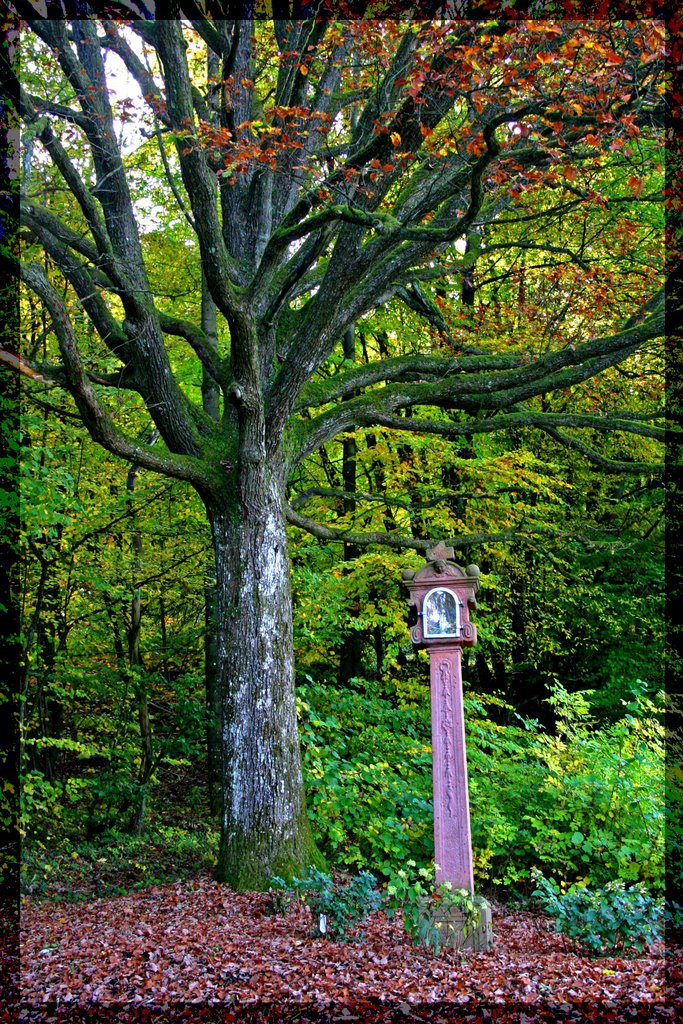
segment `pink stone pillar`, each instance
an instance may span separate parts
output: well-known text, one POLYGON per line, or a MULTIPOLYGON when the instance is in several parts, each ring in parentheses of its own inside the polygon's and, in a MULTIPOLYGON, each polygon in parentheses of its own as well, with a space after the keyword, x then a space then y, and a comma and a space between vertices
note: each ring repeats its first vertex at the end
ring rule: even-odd
POLYGON ((450 882, 454 887, 474 891, 470 818, 468 790, 461 666, 462 648, 456 645, 430 649, 431 708, 433 767, 434 821, 436 877, 438 882, 450 882))
POLYGON ((475 564, 464 570, 453 561, 454 551, 442 541, 427 551, 427 564, 417 571, 404 570, 403 580, 410 593, 410 602, 416 613, 416 620, 411 628, 411 637, 416 647, 428 649, 430 658, 435 854, 438 882, 450 882, 453 887, 474 891, 461 668, 462 647, 475 645, 477 640, 476 627, 470 620, 469 609, 476 607, 476 596, 480 583, 480 571, 475 564))

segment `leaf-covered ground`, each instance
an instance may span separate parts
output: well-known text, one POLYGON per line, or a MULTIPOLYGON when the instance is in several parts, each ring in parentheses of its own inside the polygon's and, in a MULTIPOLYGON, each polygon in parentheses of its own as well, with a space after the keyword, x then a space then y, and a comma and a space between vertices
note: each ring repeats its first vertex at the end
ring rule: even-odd
POLYGON ((21 912, 21 1001, 14 1018, 20 1021, 149 1021, 155 1024, 172 1020, 401 1021, 462 1019, 477 1022, 517 1020, 523 1022, 572 1020, 619 1021, 674 1021, 683 1008, 683 950, 661 945, 636 958, 615 956, 593 959, 582 955, 556 932, 550 919, 493 903, 494 948, 486 953, 443 951, 437 956, 411 945, 398 920, 388 921, 381 912, 373 914, 360 942, 346 943, 311 938, 311 917, 302 906, 284 916, 271 913, 267 894, 238 894, 204 877, 193 881, 165 885, 127 895, 72 904, 26 899, 21 912))

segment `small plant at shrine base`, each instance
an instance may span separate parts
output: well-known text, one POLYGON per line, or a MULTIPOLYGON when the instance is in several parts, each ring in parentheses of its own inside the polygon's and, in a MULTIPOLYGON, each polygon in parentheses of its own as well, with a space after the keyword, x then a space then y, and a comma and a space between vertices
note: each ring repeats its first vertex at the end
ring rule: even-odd
POLYGON ((479 920, 479 914, 472 892, 463 888, 454 888, 450 882, 435 883, 435 867, 416 869, 415 861, 407 861, 407 869, 401 869, 393 875, 386 889, 386 914, 390 919, 400 910, 405 930, 415 945, 432 946, 435 956, 449 936, 449 925, 446 919, 450 913, 457 912, 463 919, 461 934, 464 940, 479 920), (434 911, 440 911, 444 919, 436 919, 434 911))
POLYGON ((555 918, 556 930, 566 935, 597 956, 609 953, 640 952, 662 938, 662 929, 664 914, 663 903, 650 895, 641 883, 626 888, 624 882, 618 880, 607 883, 602 889, 592 890, 574 884, 563 894, 555 883, 545 878, 538 869, 532 869, 532 878, 536 885, 533 896, 537 898, 546 912, 555 918))
POLYGON ((302 878, 294 877, 289 883, 276 876, 271 879, 271 898, 275 912, 286 912, 295 900, 303 901, 312 913, 314 925, 314 936, 327 937, 344 941, 361 937, 355 930, 372 912, 378 910, 382 904, 382 897, 376 886, 376 877, 367 871, 338 882, 329 875, 315 868, 310 868, 302 878))

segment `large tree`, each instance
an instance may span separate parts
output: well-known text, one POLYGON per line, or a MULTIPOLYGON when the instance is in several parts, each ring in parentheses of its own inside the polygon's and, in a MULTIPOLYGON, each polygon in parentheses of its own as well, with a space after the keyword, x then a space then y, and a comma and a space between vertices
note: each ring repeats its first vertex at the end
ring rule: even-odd
POLYGON ((305 807, 295 713, 287 523, 354 545, 382 543, 424 551, 431 541, 399 527, 385 534, 340 529, 316 522, 287 503, 293 471, 337 438, 368 427, 457 438, 495 431, 538 429, 608 469, 642 472, 649 468, 599 455, 597 439, 608 430, 662 438, 659 409, 560 410, 547 400, 636 357, 664 333, 663 288, 658 268, 656 147, 663 119, 661 34, 656 23, 454 21, 210 20, 190 4, 190 19, 132 22, 26 20, 18 88, 24 140, 22 281, 45 308, 56 344, 53 361, 29 351, 3 356, 38 384, 66 391, 95 442, 133 465, 188 482, 201 496, 213 533, 216 584, 211 655, 218 697, 222 808, 218 877, 247 888, 303 867, 315 857, 305 807), (164 173, 184 226, 177 234, 178 266, 199 265, 194 313, 169 313, 168 284, 153 266, 149 210, 139 203, 141 175, 150 187, 164 173), (426 326, 409 351, 393 356, 380 348, 362 362, 350 359, 349 329, 389 304, 401 303, 426 326), (565 312, 540 333, 525 321, 524 272, 562 269, 582 278, 579 309, 561 275, 550 281, 548 302, 565 312), (498 289, 514 290, 521 315, 478 328, 473 301, 481 266, 498 289), (122 393, 133 396, 139 429, 125 430, 117 401, 122 393), (603 276, 606 252, 615 253, 611 276, 603 276), (115 85, 124 65, 130 94, 115 85))

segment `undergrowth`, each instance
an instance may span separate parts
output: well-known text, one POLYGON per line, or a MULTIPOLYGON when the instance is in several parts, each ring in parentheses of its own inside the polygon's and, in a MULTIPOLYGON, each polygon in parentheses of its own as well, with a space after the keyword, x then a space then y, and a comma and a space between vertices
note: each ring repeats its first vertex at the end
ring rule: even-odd
POLYGON ((22 852, 21 887, 24 894, 68 902, 118 895, 164 883, 192 878, 203 872, 211 872, 215 864, 219 833, 210 829, 189 831, 174 827, 157 826, 148 830, 144 835, 133 835, 116 831, 107 832, 90 841, 73 842, 66 838, 49 847, 37 840, 25 841, 22 852))

